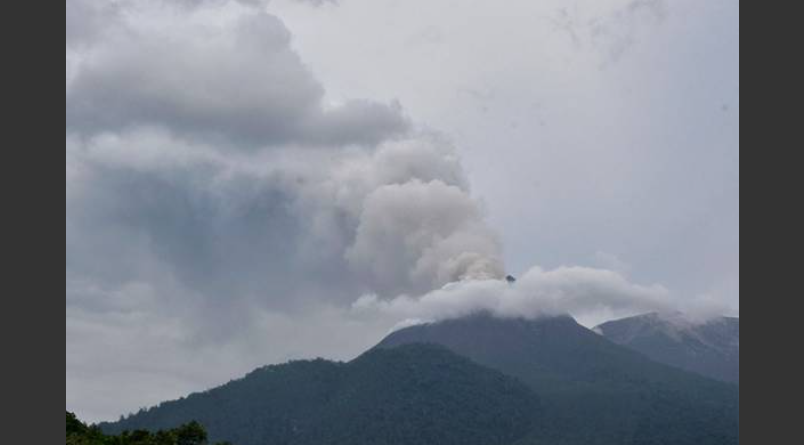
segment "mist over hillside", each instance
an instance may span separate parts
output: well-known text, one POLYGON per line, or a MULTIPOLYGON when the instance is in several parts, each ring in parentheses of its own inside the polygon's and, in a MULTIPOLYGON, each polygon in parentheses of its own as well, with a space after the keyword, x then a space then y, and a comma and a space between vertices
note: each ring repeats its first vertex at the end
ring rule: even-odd
POLYGON ((640 316, 608 322, 593 329, 614 342, 639 352, 656 361, 690 371, 719 380, 739 384, 740 368, 740 322, 739 318, 719 317, 704 321, 693 321, 680 314, 663 315, 659 314, 649 314, 640 316))

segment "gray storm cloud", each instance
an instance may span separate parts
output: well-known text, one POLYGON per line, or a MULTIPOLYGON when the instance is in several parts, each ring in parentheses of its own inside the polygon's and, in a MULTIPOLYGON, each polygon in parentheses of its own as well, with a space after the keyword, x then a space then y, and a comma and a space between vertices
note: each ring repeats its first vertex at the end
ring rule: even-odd
POLYGON ((154 28, 147 9, 120 16, 122 30, 71 54, 72 66, 67 78, 67 266, 70 273, 120 285, 166 279, 177 280, 197 295, 208 295, 214 301, 263 300, 269 308, 287 309, 306 299, 349 299, 366 290, 390 297, 404 292, 425 292, 461 279, 500 277, 503 273, 501 247, 485 222, 482 208, 471 195, 455 150, 438 136, 412 129, 399 106, 353 100, 341 105, 325 104, 321 87, 290 47, 290 33, 276 17, 248 8, 226 19, 209 16, 202 7, 195 13, 168 12, 172 26, 154 28), (119 264, 103 259, 117 253, 119 264))
POLYGON ((90 420, 111 419, 122 412, 205 387, 265 363, 319 355, 346 358, 365 349, 364 340, 381 334, 385 320, 355 322, 347 310, 357 296, 370 292, 388 299, 402 292, 427 292, 455 280, 502 274, 502 251, 469 187, 454 147, 437 135, 414 128, 399 105, 360 100, 332 103, 325 100, 324 90, 290 46, 290 33, 275 16, 230 2, 187 3, 72 0, 67 2, 65 199, 66 204, 67 404, 90 420), (306 322, 312 329, 299 333, 297 326, 306 322))
MULTIPOLYGON (((68 128, 85 136, 105 131, 120 131, 149 125, 163 127, 186 139, 213 141, 231 148, 242 146, 256 148, 291 143, 327 145, 375 144, 388 137, 407 132, 408 124, 399 107, 354 100, 338 106, 323 108, 322 103, 324 90, 290 47, 290 33, 276 17, 257 11, 249 11, 222 24, 211 20, 201 10, 167 27, 154 28, 150 23, 127 22, 118 29, 106 31, 103 42, 81 52, 78 64, 68 76, 66 120, 68 128)), ((174 10, 175 15, 189 14, 174 10)))

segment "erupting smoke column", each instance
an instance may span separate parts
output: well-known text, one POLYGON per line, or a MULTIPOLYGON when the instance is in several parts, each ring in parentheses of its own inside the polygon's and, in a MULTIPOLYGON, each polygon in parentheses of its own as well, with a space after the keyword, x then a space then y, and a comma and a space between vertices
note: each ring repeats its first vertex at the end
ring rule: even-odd
POLYGON ((403 184, 384 186, 375 190, 367 197, 357 230, 357 237, 347 253, 348 260, 365 276, 375 289, 387 290, 391 293, 425 292, 452 282, 473 279, 492 279, 502 277, 504 272, 499 245, 491 231, 486 226, 476 203, 464 190, 437 179, 427 183, 416 179, 403 184))
MULTIPOLYGON (((501 279, 504 275, 501 245, 493 231, 487 226, 481 206, 470 194, 463 170, 452 147, 435 136, 419 135, 414 138, 384 144, 376 152, 357 156, 349 155, 331 171, 323 185, 334 198, 333 202, 350 218, 346 233, 351 240, 343 255, 360 281, 368 285, 371 291, 390 297, 412 293, 424 293, 452 282, 468 280, 501 279)), ((318 209, 327 208, 319 201, 318 209)))

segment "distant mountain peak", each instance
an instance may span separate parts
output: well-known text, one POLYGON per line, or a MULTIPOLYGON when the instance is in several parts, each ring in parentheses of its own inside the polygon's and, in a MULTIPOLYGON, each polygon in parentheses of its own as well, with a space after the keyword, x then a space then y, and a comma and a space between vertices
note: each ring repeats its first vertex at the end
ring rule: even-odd
MULTIPOLYGON (((517 378, 543 398, 549 418, 540 425, 548 429, 533 433, 535 440, 521 444, 539 443, 598 444, 665 443, 698 445, 720 443, 736 443, 739 419, 739 394, 736 388, 655 361, 629 348, 616 344, 584 327, 569 315, 533 319, 497 317, 488 312, 479 312, 469 316, 409 327, 390 334, 376 348, 391 349, 411 344, 439 344, 475 362, 517 378), (696 423, 699 418, 717 418, 717 422, 706 424, 696 423), (698 404, 701 398, 713 401, 714 405, 698 404)), ((645 321, 660 325, 658 317, 648 317, 645 321)))
POLYGON ((680 313, 661 314, 651 313, 605 323, 595 328, 596 332, 615 343, 632 349, 660 362, 720 380, 739 384, 739 318, 719 317, 706 320, 694 320, 680 313))

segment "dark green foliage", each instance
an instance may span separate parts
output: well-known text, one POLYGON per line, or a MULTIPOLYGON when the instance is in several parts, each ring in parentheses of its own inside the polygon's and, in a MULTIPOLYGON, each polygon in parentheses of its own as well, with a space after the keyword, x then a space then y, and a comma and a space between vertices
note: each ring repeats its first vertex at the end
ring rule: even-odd
POLYGON ((528 434, 541 414, 539 399, 521 383, 496 371, 484 368, 441 347, 422 345, 412 345, 397 349, 373 351, 346 365, 324 361, 300 362, 260 369, 243 379, 206 393, 169 403, 105 427, 108 431, 167 428, 196 418, 207 426, 213 440, 229 440, 240 445, 508 445, 528 434))
MULTIPOLYGON (((207 434, 204 428, 198 423, 194 421, 171 430, 163 430, 153 433, 143 430, 125 431, 118 435, 114 436, 103 434, 99 428, 94 426, 90 427, 78 420, 74 414, 66 412, 66 445, 208 445, 207 434)), ((219 443, 216 445, 232 445, 227 443, 219 443)))
POLYGON ((378 348, 392 348, 407 344, 424 343, 440 344, 481 364, 519 378, 541 397, 547 415, 519 445, 596 445, 641 445, 645 444, 688 445, 708 445, 735 444, 739 442, 739 390, 735 387, 708 379, 654 362, 639 354, 615 344, 579 325, 570 316, 536 321, 498 319, 487 315, 478 316, 410 328, 394 333, 380 344, 378 348))
POLYGON ((335 363, 321 360, 266 367, 228 385, 148 410, 113 424, 101 426, 108 432, 168 429, 197 419, 207 427, 212 440, 229 440, 240 445, 734 445, 739 444, 739 388, 663 365, 595 334, 568 317, 534 321, 498 319, 485 315, 415 327, 394 333, 374 349, 350 363, 335 363))

